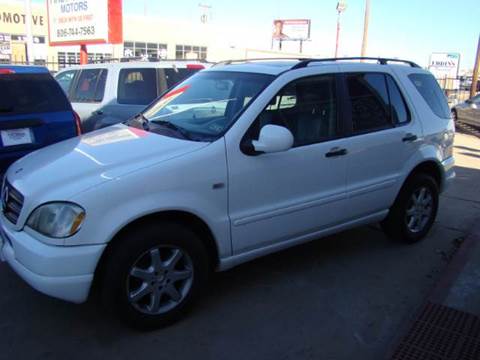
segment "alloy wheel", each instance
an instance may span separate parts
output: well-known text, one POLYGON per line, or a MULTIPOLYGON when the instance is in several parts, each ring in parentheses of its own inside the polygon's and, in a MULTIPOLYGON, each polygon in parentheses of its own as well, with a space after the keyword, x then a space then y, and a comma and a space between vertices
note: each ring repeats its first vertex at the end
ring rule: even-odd
POLYGON ((417 233, 422 231, 426 226, 430 220, 433 213, 433 197, 431 192, 428 187, 423 186, 414 191, 408 202, 405 219, 408 230, 413 233, 417 233))
POLYGON ((136 309, 141 312, 150 315, 156 315, 168 312, 174 308, 182 302, 188 294, 192 286, 194 273, 193 263, 189 255, 181 248, 168 245, 157 246, 143 253, 134 263, 130 269, 127 279, 127 295, 129 303, 136 309))

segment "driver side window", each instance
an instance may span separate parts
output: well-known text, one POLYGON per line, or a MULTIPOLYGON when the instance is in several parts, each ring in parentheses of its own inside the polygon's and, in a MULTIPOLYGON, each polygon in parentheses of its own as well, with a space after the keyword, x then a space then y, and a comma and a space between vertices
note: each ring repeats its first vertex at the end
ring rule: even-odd
POLYGON ((269 124, 283 126, 289 129, 293 135, 294 139, 294 147, 302 146, 321 142, 334 138, 338 135, 337 118, 337 107, 335 77, 334 75, 324 75, 299 79, 292 82, 286 86, 272 99, 270 103, 259 116, 250 130, 250 138, 257 139, 261 128, 269 124))

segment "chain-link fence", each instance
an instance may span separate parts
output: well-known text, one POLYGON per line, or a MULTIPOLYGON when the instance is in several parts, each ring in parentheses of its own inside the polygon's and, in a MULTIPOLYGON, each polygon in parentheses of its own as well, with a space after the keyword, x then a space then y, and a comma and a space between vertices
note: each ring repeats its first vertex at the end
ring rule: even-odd
MULTIPOLYGON (((463 102, 470 98, 470 90, 472 82, 470 77, 459 77, 455 78, 437 78, 437 81, 447 97, 450 106, 454 106, 459 103, 463 102)), ((480 81, 477 85, 477 93, 480 92, 480 81)))

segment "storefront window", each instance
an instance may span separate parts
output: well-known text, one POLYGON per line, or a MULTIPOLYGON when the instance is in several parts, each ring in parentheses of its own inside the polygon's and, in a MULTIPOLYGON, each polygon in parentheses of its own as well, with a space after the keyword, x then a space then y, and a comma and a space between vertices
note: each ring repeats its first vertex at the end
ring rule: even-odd
POLYGON ((146 56, 150 58, 166 58, 167 51, 167 45, 160 43, 150 43, 140 42, 126 41, 124 44, 124 57, 142 57, 146 56))
POLYGON ((207 55, 207 47, 203 47, 188 45, 176 45, 176 59, 198 59, 202 60, 206 59, 207 55))

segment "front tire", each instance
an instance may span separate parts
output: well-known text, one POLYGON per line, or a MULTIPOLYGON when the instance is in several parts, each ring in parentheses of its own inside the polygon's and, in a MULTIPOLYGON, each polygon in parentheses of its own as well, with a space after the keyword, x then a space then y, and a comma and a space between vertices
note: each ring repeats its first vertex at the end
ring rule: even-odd
POLYGON ((102 298, 105 306, 115 312, 117 316, 133 327, 146 330, 158 328, 169 324, 179 319, 191 306, 198 297, 206 283, 209 270, 207 253, 201 241, 196 234, 184 226, 174 223, 163 222, 158 224, 150 223, 143 224, 123 234, 108 257, 105 266, 105 271, 102 283, 102 298))
POLYGON ((458 115, 457 110, 453 109, 451 111, 451 115, 454 122, 455 123, 459 122, 458 121, 458 115))
POLYGON ((439 191, 438 186, 434 179, 430 176, 425 174, 417 174, 407 180, 390 211, 388 216, 381 224, 383 229, 389 237, 409 243, 415 243, 420 241, 425 238, 434 223, 438 209, 439 199, 439 191))

